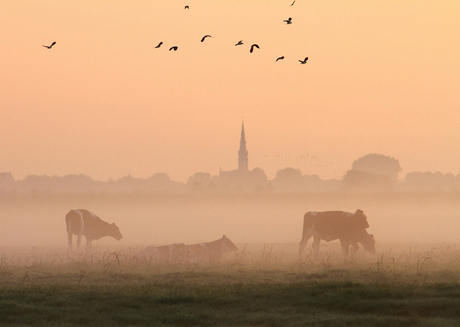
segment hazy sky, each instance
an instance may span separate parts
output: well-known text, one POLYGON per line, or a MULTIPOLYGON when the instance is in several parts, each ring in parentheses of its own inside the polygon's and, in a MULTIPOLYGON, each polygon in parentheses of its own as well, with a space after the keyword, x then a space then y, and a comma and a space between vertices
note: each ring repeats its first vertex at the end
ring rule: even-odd
POLYGON ((79 172, 101 180, 124 176, 147 177, 157 172, 168 172, 173 180, 184 181, 194 172, 201 171, 217 174, 220 166, 225 170, 236 169, 241 123, 244 116, 250 169, 261 166, 271 179, 277 170, 289 166, 325 178, 340 178, 356 159, 369 153, 381 153, 399 159, 404 174, 414 171, 460 172, 460 0, 442 1, 297 0, 291 7, 291 0, 171 0, 165 1, 143 0, 1 0, 0 5, 0 171, 10 171, 17 180, 31 174, 64 175, 79 172), (308 154, 318 159, 301 161, 297 158, 308 154), (261 47, 251 54, 248 49, 253 42, 261 47), (58 42, 51 50, 41 47, 54 41, 58 42), (214 36, 201 43, 200 39, 205 33, 214 36), (287 25, 282 21, 292 16, 293 24, 287 25), (307 57, 309 62, 302 66, 298 60, 307 57), (177 52, 167 50, 174 45, 179 47, 177 52), (160 49, 154 48, 160 41, 165 42, 160 49), (285 60, 274 62, 278 56, 285 56, 285 60), (234 46, 242 38, 244 45, 234 46))

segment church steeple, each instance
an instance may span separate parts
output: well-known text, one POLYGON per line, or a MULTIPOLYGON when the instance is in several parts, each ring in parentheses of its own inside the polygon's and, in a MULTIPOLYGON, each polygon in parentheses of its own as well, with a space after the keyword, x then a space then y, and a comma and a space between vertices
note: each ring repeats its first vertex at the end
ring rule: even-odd
POLYGON ((246 144, 244 128, 244 120, 242 123, 241 137, 240 142, 240 148, 238 152, 238 171, 243 172, 249 171, 248 170, 248 152, 246 148, 246 144))

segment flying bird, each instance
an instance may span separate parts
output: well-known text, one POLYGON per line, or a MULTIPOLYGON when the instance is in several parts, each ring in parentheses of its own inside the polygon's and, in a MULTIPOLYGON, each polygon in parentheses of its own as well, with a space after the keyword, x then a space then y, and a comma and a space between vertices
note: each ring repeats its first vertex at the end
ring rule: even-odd
POLYGON ((290 6, 293 6, 296 0, 294 0, 291 4, 290 6))
POLYGON ((285 22, 287 23, 285 24, 292 24, 292 18, 290 17, 286 20, 282 20, 285 22))
POLYGON ((234 45, 236 46, 244 44, 243 43, 241 39, 240 41, 237 41, 239 42, 234 45))
POLYGON ((185 9, 189 9, 189 6, 187 5, 183 8, 185 9))
POLYGON ((55 40, 53 43, 52 41, 52 44, 48 46, 44 45, 42 46, 45 47, 48 49, 50 49, 56 44, 55 40))
POLYGON ((177 51, 178 47, 179 46, 173 46, 168 50, 171 51, 172 50, 177 51))
POLYGON ((201 38, 201 42, 205 42, 203 41, 208 37, 213 37, 210 35, 206 35, 201 38))
POLYGON ((277 58, 276 61, 277 63, 277 61, 285 59, 284 58, 284 56, 281 56, 277 58))
POLYGON ((154 48, 160 48, 163 43, 164 42, 159 42, 159 44, 154 48))
POLYGON ((254 49, 255 48, 256 48, 260 49, 258 45, 257 44, 253 44, 250 49, 250 53, 252 53, 254 49))
POLYGON ((303 60, 299 60, 300 63, 302 64, 306 64, 308 59, 308 57, 304 57, 306 58, 302 61, 303 60))

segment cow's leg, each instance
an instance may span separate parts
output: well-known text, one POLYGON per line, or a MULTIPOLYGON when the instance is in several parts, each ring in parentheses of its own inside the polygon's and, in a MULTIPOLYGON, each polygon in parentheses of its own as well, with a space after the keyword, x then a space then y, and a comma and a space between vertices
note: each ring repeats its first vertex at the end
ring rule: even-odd
POLYGON ((72 233, 68 233, 68 249, 71 254, 72 252, 72 233))
POLYGON ((77 252, 80 252, 81 238, 83 234, 84 228, 84 222, 83 217, 80 217, 80 227, 79 232, 77 238, 77 252))
POLYGON ((92 240, 87 238, 86 245, 86 251, 87 253, 91 253, 92 249, 92 240))
POLYGON ((77 248, 77 252, 81 251, 80 250, 81 241, 82 235, 79 233, 77 236, 77 246, 76 244, 77 248))
POLYGON ((351 248, 351 253, 354 257, 359 249, 359 247, 357 243, 357 242, 353 242, 352 244, 351 242, 352 250, 351 248))
POLYGON ((314 233, 313 229, 308 229, 303 233, 301 241, 299 243, 299 258, 301 258, 302 253, 309 240, 313 235, 314 233))
POLYGON ((319 252, 319 247, 321 239, 322 238, 318 235, 314 235, 313 238, 314 238, 312 246, 313 249, 315 254, 317 255, 319 252))
POLYGON ((349 242, 341 241, 342 251, 344 257, 347 258, 348 256, 348 248, 350 244, 349 242))

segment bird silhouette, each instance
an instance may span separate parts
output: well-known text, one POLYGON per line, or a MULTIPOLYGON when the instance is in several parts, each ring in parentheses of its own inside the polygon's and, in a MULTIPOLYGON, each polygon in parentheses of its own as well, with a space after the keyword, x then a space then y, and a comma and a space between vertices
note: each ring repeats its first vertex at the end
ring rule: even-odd
POLYGON ((168 50, 171 51, 172 50, 177 51, 178 47, 179 46, 173 46, 168 50))
POLYGON ((276 61, 277 63, 277 61, 285 59, 284 58, 284 56, 281 56, 277 58, 276 61))
POLYGON ((48 49, 51 49, 56 43, 57 42, 52 42, 51 45, 48 46, 44 45, 42 46, 45 47, 48 49))
POLYGON ((163 43, 164 42, 159 42, 159 44, 154 48, 160 48, 163 43))
POLYGON ((206 35, 201 38, 201 42, 205 42, 203 41, 208 37, 213 37, 210 35, 206 35))
POLYGON ((285 24, 292 24, 292 18, 290 17, 286 20, 282 20, 285 22, 287 23, 285 24))
POLYGON ((291 4, 290 6, 293 6, 296 0, 294 0, 291 4))
POLYGON ((189 6, 187 5, 183 8, 185 9, 189 9, 189 6))
POLYGON ((236 46, 244 44, 243 43, 241 39, 240 41, 239 41, 234 45, 236 46))
POLYGON ((253 51, 255 47, 256 48, 260 49, 258 45, 257 44, 253 44, 252 46, 251 44, 250 53, 254 52, 253 51))
POLYGON ((306 64, 308 59, 308 57, 304 57, 306 58, 302 61, 303 60, 299 60, 300 63, 302 64, 306 64))

